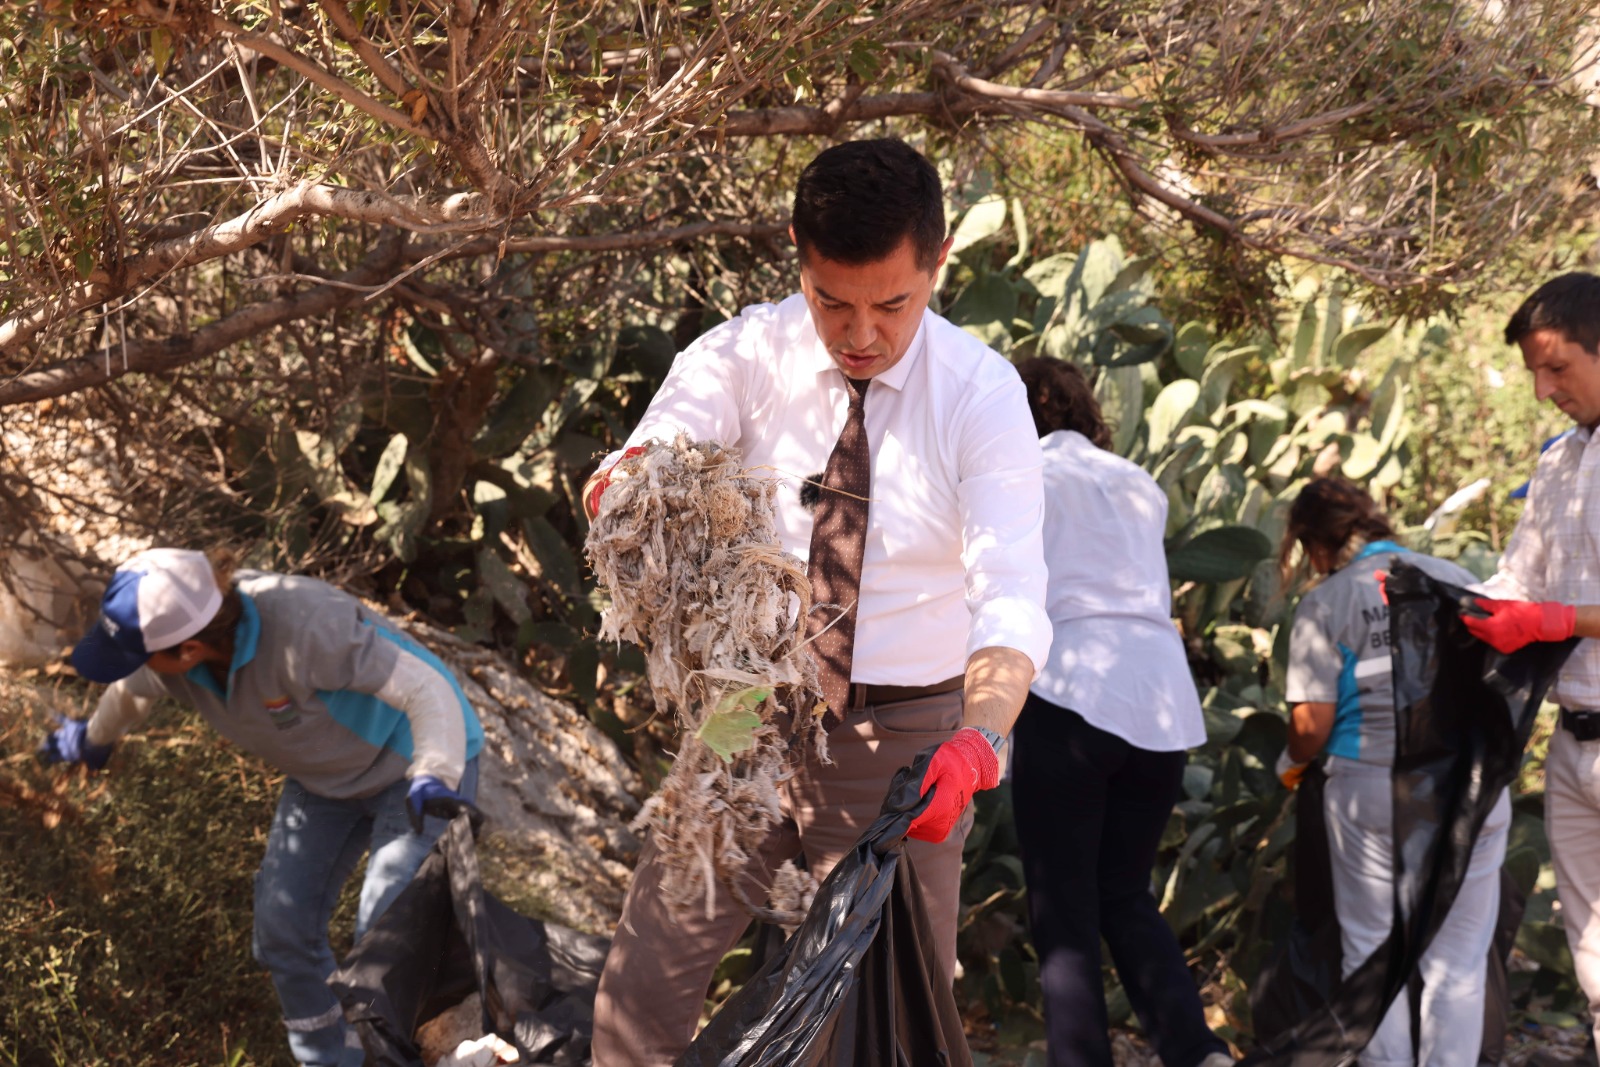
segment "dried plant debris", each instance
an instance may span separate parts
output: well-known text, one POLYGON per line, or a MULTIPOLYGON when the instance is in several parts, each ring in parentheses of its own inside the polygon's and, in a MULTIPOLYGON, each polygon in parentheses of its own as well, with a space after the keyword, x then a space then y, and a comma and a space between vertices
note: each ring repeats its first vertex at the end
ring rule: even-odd
POLYGON ((702 900, 709 914, 719 881, 754 915, 789 926, 798 923, 816 886, 808 874, 788 871, 765 906, 749 899, 745 867, 780 816, 779 787, 810 750, 827 757, 818 717, 820 693, 815 662, 805 647, 804 622, 810 609, 810 587, 802 562, 781 550, 774 525, 775 478, 743 468, 739 452, 710 442, 692 443, 682 435, 670 445, 658 443, 619 463, 585 545, 589 561, 612 603, 602 617, 601 638, 632 641, 643 648, 658 709, 674 717, 682 741, 671 773, 633 825, 649 826, 667 868, 662 885, 670 906, 680 911, 702 900))

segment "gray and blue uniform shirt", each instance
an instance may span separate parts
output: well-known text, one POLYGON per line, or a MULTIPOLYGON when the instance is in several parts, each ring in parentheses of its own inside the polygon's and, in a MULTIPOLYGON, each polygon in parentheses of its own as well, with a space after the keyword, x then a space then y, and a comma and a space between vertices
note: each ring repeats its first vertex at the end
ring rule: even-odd
POLYGON ((1398 556, 1440 580, 1470 586, 1478 578, 1458 565, 1404 549, 1389 540, 1369 543, 1349 564, 1327 577, 1300 600, 1293 623, 1285 694, 1288 703, 1334 703, 1336 720, 1323 751, 1337 757, 1384 766, 1393 765, 1396 732, 1388 609, 1376 578, 1376 571, 1390 569, 1398 556))
POLYGON ((234 633, 234 655, 223 685, 204 664, 182 675, 161 675, 147 667, 108 687, 88 725, 89 738, 98 745, 115 741, 148 716, 156 700, 167 695, 193 705, 219 733, 299 782, 313 794, 340 800, 373 795, 406 776, 433 775, 455 789, 467 762, 483 748, 483 729, 457 680, 436 656, 352 596, 316 579, 242 570, 235 583, 244 611, 234 633))

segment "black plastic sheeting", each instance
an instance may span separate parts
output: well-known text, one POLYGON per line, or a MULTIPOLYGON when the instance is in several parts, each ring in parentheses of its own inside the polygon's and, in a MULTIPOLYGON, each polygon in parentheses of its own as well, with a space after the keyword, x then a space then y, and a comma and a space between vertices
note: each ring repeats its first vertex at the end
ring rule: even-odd
POLYGON ((454 819, 410 884, 356 946, 342 968, 328 979, 348 1020, 361 1037, 369 1065, 380 1067, 421 1067, 423 1061, 413 1038, 417 1026, 476 992, 481 995, 484 1016, 482 1034, 494 1033, 517 1047, 522 1063, 577 1067, 589 1063, 594 995, 610 940, 524 917, 483 890, 468 814, 454 819))
POLYGON ((1514 778, 1541 702, 1576 641, 1533 644, 1507 656, 1472 638, 1459 619, 1475 595, 1397 560, 1387 580, 1397 722, 1397 748, 1393 774, 1396 875, 1394 926, 1386 943, 1325 998, 1318 991, 1328 987, 1327 959, 1304 933, 1269 980, 1295 984, 1284 996, 1305 998, 1303 1020, 1241 1061, 1254 1067, 1336 1067, 1351 1064, 1370 1041, 1388 1006, 1406 989, 1425 950, 1459 892, 1477 835, 1500 793, 1514 778))
POLYGON ((823 883, 809 913, 781 951, 727 1002, 678 1061, 679 1067, 826 1067, 862 1064, 877 1067, 970 1067, 971 1061, 952 989, 940 979, 928 918, 909 858, 904 854, 904 837, 913 818, 927 805, 918 793, 932 748, 896 774, 879 816, 823 883))
MULTIPOLYGON (((1293 874, 1295 916, 1288 935, 1270 958, 1250 990, 1252 1026, 1257 1043, 1269 1047, 1303 1021, 1325 1007, 1340 984, 1342 944, 1334 906, 1331 863, 1323 799, 1326 780, 1320 761, 1309 766, 1296 792, 1293 874)), ((1502 869, 1496 929, 1488 951, 1483 1040, 1478 1062, 1481 1067, 1494 1067, 1503 1060, 1511 1010, 1508 963, 1526 907, 1525 893, 1508 871, 1502 869)))

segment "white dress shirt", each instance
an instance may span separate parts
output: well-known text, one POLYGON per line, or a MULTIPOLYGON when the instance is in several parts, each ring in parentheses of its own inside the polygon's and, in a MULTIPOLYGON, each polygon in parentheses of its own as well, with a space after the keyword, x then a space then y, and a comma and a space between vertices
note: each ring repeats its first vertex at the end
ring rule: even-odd
MULTIPOLYGON (((1498 573, 1483 587, 1492 596, 1531 600, 1555 600, 1577 605, 1600 604, 1600 445, 1588 428, 1577 428, 1555 442, 1541 454, 1527 495, 1525 510, 1499 563, 1498 573)), ((1551 692, 1550 700, 1577 710, 1600 710, 1600 641, 1583 639, 1567 660, 1551 692)))
POLYGON ((1165 494, 1142 468, 1095 445, 1075 431, 1056 431, 1043 439, 1045 503, 1044 553, 1049 573, 1046 603, 1054 635, 1048 662, 1030 689, 1036 696, 1081 715, 1088 723, 1147 751, 1178 751, 1200 746, 1206 739, 1203 716, 1180 636, 1171 618, 1170 585, 1163 540, 1168 504, 1165 494))
MULTIPOLYGON (((983 647, 1011 647, 1030 657, 1036 669, 1044 662, 1051 636, 1043 605, 1041 457, 1022 383, 1011 364, 969 334, 927 310, 910 347, 897 363, 871 381, 865 399, 865 424, 872 456, 871 492, 851 681, 870 684, 928 685, 963 674, 969 656, 983 647)), ((814 329, 805 300, 799 293, 778 304, 755 305, 704 335, 679 354, 627 446, 672 439, 679 433, 741 449, 746 465, 781 481, 776 498, 777 529, 783 549, 806 561, 814 520, 799 498, 804 479, 819 479, 846 419, 848 386, 814 329)))

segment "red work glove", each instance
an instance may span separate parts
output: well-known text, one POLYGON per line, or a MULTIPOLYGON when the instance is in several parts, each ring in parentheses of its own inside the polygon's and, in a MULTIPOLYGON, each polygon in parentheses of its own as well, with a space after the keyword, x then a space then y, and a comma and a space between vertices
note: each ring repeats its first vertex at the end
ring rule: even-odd
POLYGON ((584 503, 590 520, 598 515, 602 496, 619 464, 623 461, 643 454, 647 450, 642 446, 634 446, 626 450, 618 460, 604 471, 596 475, 592 481, 584 503))
POLYGON ((922 796, 933 786, 938 787, 926 809, 912 821, 907 833, 908 837, 935 843, 944 841, 965 810, 974 792, 995 787, 999 783, 1000 769, 998 759, 988 740, 975 729, 963 728, 935 750, 921 783, 922 796))
POLYGON ((1509 653, 1537 641, 1559 641, 1573 636, 1575 625, 1575 606, 1553 601, 1536 602, 1475 598, 1474 605, 1486 615, 1462 614, 1461 619, 1471 634, 1503 653, 1509 653))

